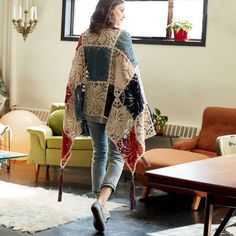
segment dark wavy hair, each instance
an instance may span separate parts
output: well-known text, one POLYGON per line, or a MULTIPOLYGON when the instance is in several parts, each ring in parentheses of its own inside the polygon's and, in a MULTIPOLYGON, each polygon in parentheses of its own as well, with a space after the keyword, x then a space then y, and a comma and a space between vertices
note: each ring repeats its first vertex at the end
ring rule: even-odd
POLYGON ((114 16, 112 15, 112 11, 116 6, 121 4, 124 3, 124 0, 99 0, 99 1, 93 14, 91 17, 90 22, 89 30, 94 33, 99 34, 102 28, 105 28, 114 27, 114 16))

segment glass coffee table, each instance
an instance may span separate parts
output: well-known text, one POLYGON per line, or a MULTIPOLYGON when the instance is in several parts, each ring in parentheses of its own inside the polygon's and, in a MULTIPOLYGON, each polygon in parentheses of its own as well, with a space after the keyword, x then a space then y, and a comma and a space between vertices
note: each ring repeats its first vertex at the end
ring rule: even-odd
POLYGON ((2 165, 6 164, 7 166, 8 173, 10 170, 10 162, 8 162, 12 159, 21 158, 21 157, 25 157, 29 154, 26 154, 15 152, 8 151, 4 150, 0 150, 0 171, 2 167, 2 165))

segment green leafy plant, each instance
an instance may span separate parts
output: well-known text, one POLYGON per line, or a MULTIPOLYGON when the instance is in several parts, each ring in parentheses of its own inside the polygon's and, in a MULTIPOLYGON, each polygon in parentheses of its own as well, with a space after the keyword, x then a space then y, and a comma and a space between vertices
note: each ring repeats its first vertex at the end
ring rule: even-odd
POLYGON ((157 134, 162 135, 163 133, 163 129, 168 120, 168 116, 164 115, 161 115, 161 111, 157 108, 154 108, 153 114, 151 115, 153 115, 153 119, 157 134))
POLYGON ((172 29, 177 32, 182 29, 187 32, 192 29, 192 23, 188 22, 190 21, 184 20, 182 21, 178 20, 176 21, 174 21, 165 28, 169 29, 168 28, 172 29))

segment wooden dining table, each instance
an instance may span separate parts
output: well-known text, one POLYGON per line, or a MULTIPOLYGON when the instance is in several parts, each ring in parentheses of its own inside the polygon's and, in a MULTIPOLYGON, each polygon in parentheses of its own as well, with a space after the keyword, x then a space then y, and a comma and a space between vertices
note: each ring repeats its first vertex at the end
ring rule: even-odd
POLYGON ((220 235, 225 226, 234 212, 236 207, 236 154, 231 154, 192 162, 178 165, 151 170, 144 172, 148 179, 148 185, 157 188, 161 185, 175 187, 185 189, 189 189, 206 192, 206 198, 204 218, 204 229, 203 236, 211 236, 211 225, 214 205, 224 206, 230 208, 215 233, 214 236, 220 235))

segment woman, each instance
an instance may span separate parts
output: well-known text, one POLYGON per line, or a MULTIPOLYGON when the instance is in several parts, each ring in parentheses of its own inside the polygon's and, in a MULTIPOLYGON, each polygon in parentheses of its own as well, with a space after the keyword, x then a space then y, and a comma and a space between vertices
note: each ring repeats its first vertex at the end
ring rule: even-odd
MULTIPOLYGON (((111 193, 115 190, 123 168, 124 160, 133 175, 135 171, 135 166, 138 159, 142 157, 145 147, 144 142, 145 138, 153 136, 155 133, 150 113, 144 96, 137 64, 133 51, 131 37, 126 31, 120 29, 120 25, 125 17, 124 12, 124 0, 100 0, 97 5, 95 11, 92 16, 89 29, 82 34, 80 38, 70 74, 67 89, 65 101, 66 105, 64 122, 61 166, 63 170, 70 156, 70 152, 74 137, 83 134, 86 130, 86 124, 87 124, 93 145, 93 158, 91 171, 92 179, 92 191, 95 193, 97 200, 91 207, 94 218, 94 227, 101 232, 105 230, 105 223, 110 217, 107 205, 107 201, 111 193), (107 156, 109 148, 109 164, 106 170, 107 156)), ((134 191, 134 187, 132 184, 131 197, 133 197, 134 191)))

